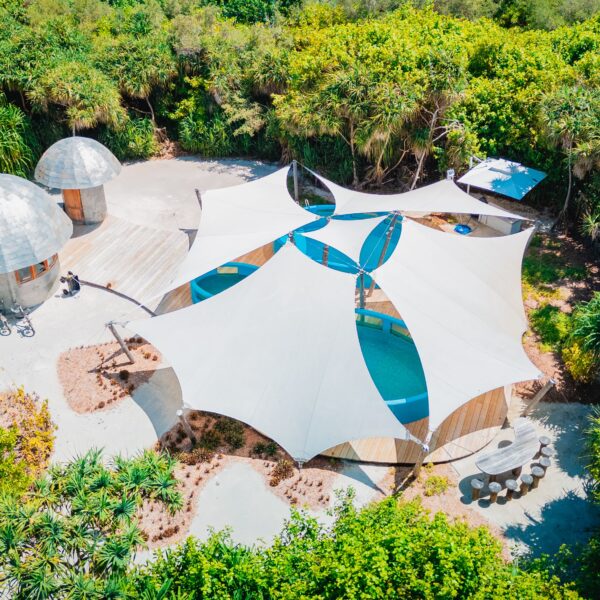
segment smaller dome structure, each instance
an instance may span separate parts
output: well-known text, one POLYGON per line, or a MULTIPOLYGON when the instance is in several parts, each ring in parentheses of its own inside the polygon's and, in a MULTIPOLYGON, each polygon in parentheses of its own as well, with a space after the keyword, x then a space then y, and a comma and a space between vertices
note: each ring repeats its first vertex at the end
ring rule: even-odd
POLYGON ((0 174, 0 302, 6 307, 20 305, 25 307, 39 304, 47 298, 58 276, 59 270, 57 253, 70 237, 74 226, 49 195, 36 185, 22 178, 7 174, 0 174))
POLYGON ((101 222, 105 217, 107 211, 103 185, 121 172, 121 164, 107 148, 95 140, 86 137, 74 136, 60 140, 47 149, 36 166, 35 179, 48 187, 62 190, 65 210, 75 223, 84 224, 93 224, 101 222))

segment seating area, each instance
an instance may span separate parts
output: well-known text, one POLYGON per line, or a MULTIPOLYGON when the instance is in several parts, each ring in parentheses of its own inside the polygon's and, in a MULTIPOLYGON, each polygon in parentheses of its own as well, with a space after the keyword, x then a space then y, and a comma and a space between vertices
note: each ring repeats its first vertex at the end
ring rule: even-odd
POLYGON ((472 502, 478 500, 488 493, 490 505, 494 503, 505 488, 505 500, 510 502, 517 493, 519 497, 525 496, 529 491, 537 488, 551 465, 551 459, 555 453, 550 446, 550 439, 545 436, 538 437, 532 423, 525 418, 520 418, 515 421, 513 428, 516 436, 513 442, 481 457, 476 462, 477 468, 482 472, 482 476, 470 480, 472 502), (529 463, 531 464, 530 473, 522 473, 523 467, 529 463), (537 462, 530 463, 533 459, 537 462))

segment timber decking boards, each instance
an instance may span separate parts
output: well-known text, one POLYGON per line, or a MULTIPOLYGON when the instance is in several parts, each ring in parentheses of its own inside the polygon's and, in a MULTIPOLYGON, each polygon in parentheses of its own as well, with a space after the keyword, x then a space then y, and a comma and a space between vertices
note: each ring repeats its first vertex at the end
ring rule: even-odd
MULTIPOLYGON (((449 415, 440 427, 437 447, 426 457, 424 462, 444 462, 464 457, 479 450, 491 442, 498 432, 505 420, 508 408, 507 398, 510 398, 511 386, 506 389, 498 388, 473 399, 449 415)), ((414 464, 419 458, 422 449, 415 443, 387 438, 372 438, 341 444, 322 453, 326 456, 368 462, 391 464, 414 464)), ((424 440, 427 434, 427 423, 425 419, 406 425, 413 435, 420 439, 424 440)))
POLYGON ((71 239, 60 254, 62 271, 71 270, 82 279, 104 286, 110 284, 111 288, 143 303, 157 304, 160 299, 157 295, 163 292, 178 267, 188 253, 188 237, 181 231, 160 230, 126 221, 109 215, 100 226, 71 239))

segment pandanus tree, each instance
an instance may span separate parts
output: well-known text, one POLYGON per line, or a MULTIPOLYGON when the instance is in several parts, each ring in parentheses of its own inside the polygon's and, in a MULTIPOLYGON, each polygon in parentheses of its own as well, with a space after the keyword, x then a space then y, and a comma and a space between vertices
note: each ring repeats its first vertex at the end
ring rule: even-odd
POLYGON ((136 514, 144 499, 152 499, 164 504, 172 513, 181 508, 182 500, 173 471, 176 462, 168 456, 148 451, 133 459, 116 458, 111 467, 104 465, 100 451, 93 450, 69 464, 51 467, 47 476, 37 481, 32 490, 23 498, 7 497, 0 500, 0 587, 13 598, 130 598, 131 587, 127 574, 137 551, 144 545, 144 537, 136 521, 136 514))
POLYGON ((567 166, 567 190, 562 210, 559 217, 566 217, 573 189, 573 175, 582 180, 593 169, 600 165, 600 91, 596 88, 579 85, 574 86, 564 86, 546 94, 541 105, 541 116, 548 140, 559 147, 565 155, 567 166))

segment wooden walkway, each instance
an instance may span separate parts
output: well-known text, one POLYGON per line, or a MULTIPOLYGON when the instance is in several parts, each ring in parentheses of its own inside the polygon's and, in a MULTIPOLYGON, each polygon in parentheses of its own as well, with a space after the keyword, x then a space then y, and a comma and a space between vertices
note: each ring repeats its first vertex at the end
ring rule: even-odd
POLYGON ((62 251, 60 258, 63 273, 70 269, 82 279, 104 286, 108 286, 141 302, 156 306, 161 298, 156 296, 163 291, 188 252, 188 237, 184 232, 161 230, 132 223, 109 215, 102 224, 95 229, 87 231, 78 228, 79 236, 71 238, 62 251))

